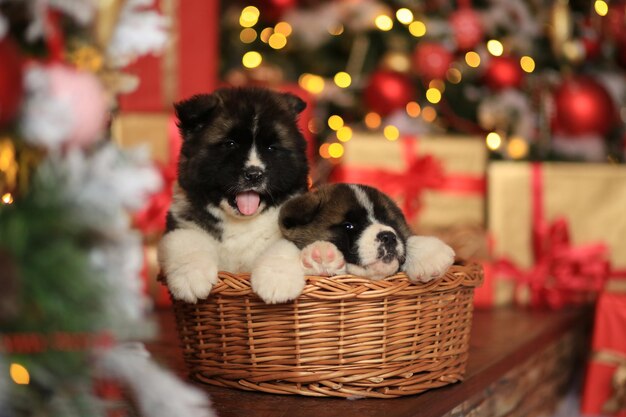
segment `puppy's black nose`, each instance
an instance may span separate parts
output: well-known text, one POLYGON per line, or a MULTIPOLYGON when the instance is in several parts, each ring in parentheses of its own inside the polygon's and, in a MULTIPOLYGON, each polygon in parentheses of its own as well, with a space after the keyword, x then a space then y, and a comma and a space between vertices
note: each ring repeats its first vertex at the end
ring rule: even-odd
POLYGON ((381 242, 387 247, 395 247, 397 240, 396 234, 390 231, 382 231, 384 232, 379 232, 377 235, 377 239, 381 242))
POLYGON ((252 182, 259 182, 262 178, 264 174, 264 172, 261 168, 257 167, 249 167, 244 169, 244 178, 249 181, 252 182))

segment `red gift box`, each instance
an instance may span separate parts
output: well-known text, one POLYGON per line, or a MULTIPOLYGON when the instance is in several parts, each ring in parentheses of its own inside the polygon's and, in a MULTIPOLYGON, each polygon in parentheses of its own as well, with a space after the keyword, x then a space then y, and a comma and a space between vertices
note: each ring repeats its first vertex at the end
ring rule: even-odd
POLYGON ((588 415, 609 415, 619 417, 626 417, 626 280, 610 281, 606 291, 601 294, 597 303, 592 343, 593 353, 588 365, 583 390, 581 409, 582 413, 588 415))
POLYGON ((158 5, 161 12, 170 19, 170 41, 160 56, 143 56, 128 67, 126 71, 139 77, 140 85, 133 93, 120 97, 119 102, 122 111, 159 111, 172 109, 172 103, 196 94, 211 91, 217 86, 219 47, 218 43, 219 13, 219 2, 200 0, 159 0, 158 5))

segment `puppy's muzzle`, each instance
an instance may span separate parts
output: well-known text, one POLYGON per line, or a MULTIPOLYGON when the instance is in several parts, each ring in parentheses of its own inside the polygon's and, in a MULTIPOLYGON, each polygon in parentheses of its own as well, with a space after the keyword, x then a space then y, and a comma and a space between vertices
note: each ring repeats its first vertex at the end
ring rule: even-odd
POLYGON ((397 237, 395 233, 391 231, 382 231, 376 235, 376 241, 379 242, 378 257, 385 263, 389 263, 398 257, 397 246, 398 242, 397 237))
POLYGON ((251 186, 255 186, 260 185, 263 180, 265 175, 264 170, 255 166, 245 168, 243 173, 243 177, 247 185, 251 186))

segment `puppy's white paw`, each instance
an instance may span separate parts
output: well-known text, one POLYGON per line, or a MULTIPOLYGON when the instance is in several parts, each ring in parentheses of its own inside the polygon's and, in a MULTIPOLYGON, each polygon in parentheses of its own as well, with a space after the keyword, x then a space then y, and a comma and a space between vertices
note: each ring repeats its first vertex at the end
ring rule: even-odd
POLYGON ((445 274, 446 270, 453 264, 455 254, 452 248, 440 240, 434 237, 416 236, 411 236, 407 242, 407 257, 402 269, 408 276, 411 281, 415 281, 428 282, 445 274))
POLYGON ((325 241, 317 241, 302 249, 301 254, 301 262, 305 275, 332 276, 346 274, 346 263, 343 255, 333 243, 325 241))
POLYGON ((167 283, 173 297, 191 303, 196 303, 199 299, 203 299, 207 298, 213 286, 217 281, 218 270, 216 265, 208 260, 199 258, 187 263, 176 265, 171 265, 168 272, 166 270, 167 283))
POLYGON ((251 286, 254 292, 265 302, 269 304, 282 303, 296 299, 301 293, 306 283, 304 275, 299 259, 300 251, 293 243, 285 240, 281 240, 272 246, 262 255, 253 268, 251 275, 251 286))

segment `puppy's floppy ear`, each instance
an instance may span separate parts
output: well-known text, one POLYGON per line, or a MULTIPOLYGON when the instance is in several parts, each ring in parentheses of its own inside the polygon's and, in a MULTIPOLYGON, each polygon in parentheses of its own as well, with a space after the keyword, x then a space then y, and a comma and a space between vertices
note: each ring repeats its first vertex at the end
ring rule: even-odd
POLYGON ((208 122, 208 119, 212 111, 219 105, 220 101, 219 97, 214 94, 199 94, 174 104, 175 112, 178 119, 178 126, 184 138, 186 133, 189 133, 203 126, 208 122))
POLYGON ((286 202, 281 209, 279 217, 279 224, 282 232, 288 236, 289 232, 299 227, 305 226, 311 223, 315 218, 321 209, 322 203, 320 194, 317 192, 311 192, 292 198, 286 202))
POLYGON ((285 100, 290 107, 294 112, 296 115, 301 113, 306 107, 307 105, 305 101, 304 101, 299 97, 293 94, 289 93, 282 93, 282 95, 285 100))

